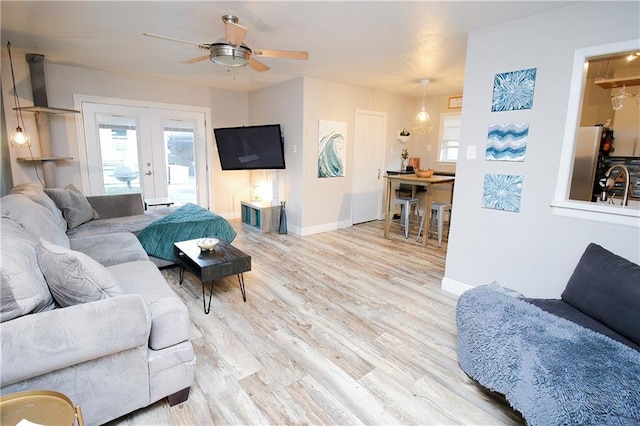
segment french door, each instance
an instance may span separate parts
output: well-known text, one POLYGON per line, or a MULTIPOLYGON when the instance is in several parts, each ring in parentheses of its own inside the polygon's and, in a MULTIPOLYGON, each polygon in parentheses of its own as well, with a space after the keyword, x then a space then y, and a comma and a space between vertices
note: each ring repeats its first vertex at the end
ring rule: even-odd
POLYGON ((88 184, 90 194, 94 195, 139 192, 146 198, 169 198, 177 204, 192 203, 208 207, 207 194, 205 115, 200 112, 86 102, 82 102, 81 106, 84 130, 85 148, 87 163, 85 180, 88 184))

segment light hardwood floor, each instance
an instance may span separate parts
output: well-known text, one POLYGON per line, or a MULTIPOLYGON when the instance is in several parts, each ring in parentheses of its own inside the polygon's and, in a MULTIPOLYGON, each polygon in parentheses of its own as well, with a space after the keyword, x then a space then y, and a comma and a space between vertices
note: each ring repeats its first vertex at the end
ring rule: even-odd
POLYGON ((375 221, 340 230, 304 237, 274 234, 262 234, 244 228, 239 221, 230 221, 239 234, 233 244, 252 256, 252 271, 244 274, 248 301, 243 304, 236 276, 215 283, 210 315, 203 314, 201 283, 187 272, 183 286, 177 284, 178 267, 161 271, 189 308, 192 322, 192 339, 197 358, 195 381, 188 401, 172 408, 163 400, 114 421, 114 425, 144 425, 319 424, 416 425, 447 424, 523 424, 522 418, 501 399, 477 386, 458 367, 456 354, 455 297, 440 290, 447 246, 438 249, 432 238, 427 249, 401 236, 397 225, 393 225, 389 240, 382 237, 383 222, 375 221))

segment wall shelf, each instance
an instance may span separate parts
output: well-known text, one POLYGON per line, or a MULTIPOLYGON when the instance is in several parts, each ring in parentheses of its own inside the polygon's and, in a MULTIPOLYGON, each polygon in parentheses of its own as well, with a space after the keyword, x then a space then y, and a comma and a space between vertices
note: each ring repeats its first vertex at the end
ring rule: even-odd
POLYGON ((626 77, 609 79, 599 78, 595 78, 595 84, 600 87, 604 89, 608 89, 621 87, 626 86, 635 86, 640 85, 640 76, 634 76, 630 77, 626 77))
POLYGON ((48 157, 21 157, 15 158, 19 161, 28 162, 37 162, 58 161, 66 161, 73 160, 73 158, 71 157, 63 157, 52 156, 48 157))
POLYGON ((15 110, 30 112, 44 112, 54 114, 80 113, 81 111, 70 109, 57 108, 45 106, 30 106, 26 107, 18 107, 12 109, 15 110))

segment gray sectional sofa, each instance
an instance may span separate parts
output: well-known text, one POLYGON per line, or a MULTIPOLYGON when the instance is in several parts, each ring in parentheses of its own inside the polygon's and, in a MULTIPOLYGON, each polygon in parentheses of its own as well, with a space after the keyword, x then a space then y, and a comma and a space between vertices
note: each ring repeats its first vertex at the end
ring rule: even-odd
POLYGON ((559 299, 531 299, 496 284, 477 287, 466 292, 459 298, 456 311, 459 361, 461 368, 473 379, 486 388, 505 396, 510 405, 521 413, 528 425, 640 425, 640 267, 592 242, 586 249, 559 299))
POLYGON ((194 380, 195 356, 190 339, 190 320, 187 308, 173 291, 132 232, 115 232, 108 222, 121 223, 115 229, 139 228, 153 219, 142 212, 140 194, 133 204, 130 196, 97 197, 87 209, 88 200, 73 188, 50 190, 28 184, 16 186, 9 195, 1 198, 0 331, 1 336, 0 393, 4 395, 25 390, 48 389, 64 393, 76 404, 80 404, 86 424, 102 424, 167 397, 171 406, 184 401, 194 380), (118 219, 109 216, 124 214, 118 219))

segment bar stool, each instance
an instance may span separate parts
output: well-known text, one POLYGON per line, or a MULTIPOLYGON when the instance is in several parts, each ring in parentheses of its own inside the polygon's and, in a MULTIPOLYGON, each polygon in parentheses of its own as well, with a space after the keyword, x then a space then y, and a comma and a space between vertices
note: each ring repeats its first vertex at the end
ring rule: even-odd
POLYGON ((397 197, 394 202, 394 209, 395 211, 395 206, 400 205, 401 209, 401 214, 400 219, 401 227, 404 226, 405 230, 405 238, 409 238, 408 237, 410 222, 410 215, 412 206, 418 207, 418 199, 409 197, 397 197))
MULTIPOLYGON (((432 202, 431 205, 431 215, 430 228, 429 233, 433 232, 434 224, 437 220, 438 234, 438 247, 441 247, 442 243, 443 226, 444 218, 444 212, 448 210, 450 213, 452 205, 448 203, 432 202)), ((425 220, 426 214, 422 214, 421 221, 416 242, 418 242, 420 238, 420 235, 423 229, 425 220)), ((427 238, 426 234, 424 238, 427 238)))

